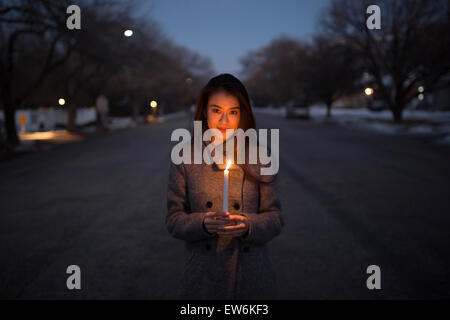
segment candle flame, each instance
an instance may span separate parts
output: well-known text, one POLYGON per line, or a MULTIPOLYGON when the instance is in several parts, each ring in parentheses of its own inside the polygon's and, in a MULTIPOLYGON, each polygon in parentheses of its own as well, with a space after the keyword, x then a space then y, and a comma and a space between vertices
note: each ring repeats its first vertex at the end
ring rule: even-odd
POLYGON ((225 169, 226 172, 228 172, 228 170, 232 163, 231 160, 228 160, 227 165, 225 169))

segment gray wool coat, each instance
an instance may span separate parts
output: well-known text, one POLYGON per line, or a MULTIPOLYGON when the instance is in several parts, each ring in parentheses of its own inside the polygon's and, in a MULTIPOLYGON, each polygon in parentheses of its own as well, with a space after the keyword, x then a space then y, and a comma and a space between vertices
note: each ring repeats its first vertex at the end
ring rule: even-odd
POLYGON ((229 213, 245 215, 249 221, 249 232, 244 236, 226 239, 208 233, 204 227, 203 220, 207 211, 222 212, 224 165, 202 163, 196 164, 171 164, 167 192, 167 200, 168 210, 166 218, 166 227, 173 237, 184 240, 186 249, 185 270, 180 288, 179 298, 186 299, 277 299, 276 278, 266 243, 281 233, 284 222, 280 213, 281 207, 277 193, 276 176, 260 176, 260 164, 248 165, 248 172, 265 182, 260 182, 249 179, 247 174, 241 166, 233 165, 229 170, 229 213))

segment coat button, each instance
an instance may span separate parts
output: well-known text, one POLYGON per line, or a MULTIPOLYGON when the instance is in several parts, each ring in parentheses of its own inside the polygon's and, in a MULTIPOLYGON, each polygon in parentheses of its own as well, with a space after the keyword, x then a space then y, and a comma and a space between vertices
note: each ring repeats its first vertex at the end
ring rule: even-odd
POLYGON ((209 251, 211 248, 210 244, 206 244, 205 247, 205 249, 209 251))
POLYGON ((244 246, 243 248, 243 252, 247 253, 248 251, 249 253, 250 249, 248 246, 244 246))
POLYGON ((240 208, 240 207, 239 203, 235 203, 233 206, 235 210, 239 210, 240 208))
POLYGON ((211 201, 207 201, 206 206, 209 208, 213 207, 212 206, 212 202, 211 201))

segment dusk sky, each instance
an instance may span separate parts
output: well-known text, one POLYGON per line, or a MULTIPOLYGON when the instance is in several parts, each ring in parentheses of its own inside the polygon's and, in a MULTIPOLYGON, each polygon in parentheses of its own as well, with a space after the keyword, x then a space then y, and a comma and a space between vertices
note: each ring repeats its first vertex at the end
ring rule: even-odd
POLYGON ((289 36, 304 39, 309 39, 314 30, 316 18, 322 8, 328 4, 331 0, 230 0, 226 1, 210 0, 151 0, 148 5, 151 9, 152 15, 160 24, 167 35, 177 43, 185 46, 211 58, 215 71, 219 73, 228 72, 238 75, 240 68, 239 59, 247 52, 268 44, 273 39, 283 34, 289 36))

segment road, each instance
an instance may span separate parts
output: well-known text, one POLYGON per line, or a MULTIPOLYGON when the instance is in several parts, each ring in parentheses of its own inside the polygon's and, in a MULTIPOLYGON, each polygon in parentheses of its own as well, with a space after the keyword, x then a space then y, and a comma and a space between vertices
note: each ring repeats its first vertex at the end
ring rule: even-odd
MULTIPOLYGON (((450 148, 434 144, 426 139, 390 136, 347 128, 333 124, 281 119, 276 117, 259 116, 256 123, 262 128, 280 128, 280 156, 279 189, 285 226, 281 234, 268 245, 277 272, 280 299, 387 299, 450 298, 450 292, 450 200, 450 148), (381 290, 369 290, 366 286, 368 265, 379 265, 381 272, 381 290)), ((173 299, 182 274, 184 248, 181 241, 171 238, 164 225, 166 210, 165 195, 170 157, 170 133, 176 128, 189 126, 187 119, 166 122, 95 135, 85 140, 22 156, 0 163, 0 299, 173 299), (66 268, 70 265, 79 265, 81 269, 82 290, 66 289, 66 268)))

